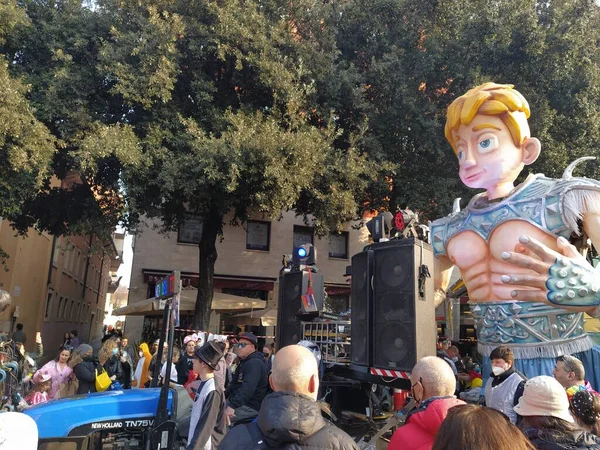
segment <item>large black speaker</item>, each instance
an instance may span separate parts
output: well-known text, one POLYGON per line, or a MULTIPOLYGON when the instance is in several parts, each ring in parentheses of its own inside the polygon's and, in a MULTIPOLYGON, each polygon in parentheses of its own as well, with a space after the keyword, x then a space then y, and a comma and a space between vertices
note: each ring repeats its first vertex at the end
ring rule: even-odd
POLYGON ((363 252, 355 256, 352 261, 352 363, 392 370, 410 371, 417 361, 424 356, 435 355, 436 331, 433 278, 423 278, 422 296, 419 287, 420 266, 427 266, 428 270, 433 273, 433 253, 430 245, 421 241, 412 239, 399 239, 367 246, 363 252), (366 345, 366 358, 361 335, 364 329, 368 337, 366 345), (362 277, 366 273, 367 280, 373 280, 363 288, 362 277), (355 359, 355 334, 358 341, 358 354, 355 359), (360 275, 355 285, 355 273, 360 275), (355 319, 355 306, 359 318, 355 319))
POLYGON ((373 251, 368 250, 357 254, 352 257, 351 302, 351 318, 352 322, 351 333, 351 362, 358 365, 369 366, 371 362, 372 346, 371 347, 372 340, 368 338, 372 333, 371 319, 372 315, 372 290, 371 285, 372 281, 373 251))
POLYGON ((302 300, 302 296, 307 294, 309 283, 312 278, 312 287, 314 294, 314 298, 318 311, 322 311, 323 305, 323 291, 324 287, 322 274, 315 272, 309 273, 306 271, 292 271, 294 272, 283 273, 279 278, 278 310, 277 325, 277 334, 276 341, 278 348, 288 345, 295 344, 303 339, 301 321, 309 315, 303 309, 302 300))

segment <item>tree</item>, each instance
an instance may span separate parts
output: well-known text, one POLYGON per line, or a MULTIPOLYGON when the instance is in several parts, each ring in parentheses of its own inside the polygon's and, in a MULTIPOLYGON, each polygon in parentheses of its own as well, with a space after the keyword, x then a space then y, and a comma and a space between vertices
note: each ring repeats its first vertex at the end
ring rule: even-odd
MULTIPOLYGON (((0 88, 3 94, 0 100, 0 165, 3 169, 0 173, 0 217, 12 220, 20 213, 22 202, 34 198, 43 186, 49 172, 51 160, 56 149, 56 141, 47 128, 35 116, 35 112, 26 98, 29 88, 21 81, 10 76, 8 69, 8 61, 4 58, 0 58, 0 88)), ((19 26, 27 23, 27 19, 22 10, 17 7, 16 3, 11 1, 0 4, 0 45, 4 44, 7 37, 19 26)))
MULTIPOLYGON (((19 183, 11 183, 16 197, 12 211, 6 216, 17 231, 24 235, 32 227, 58 235, 94 234, 102 238, 109 238, 117 223, 127 219, 121 188, 120 173, 124 168, 138 163, 141 155, 137 138, 128 124, 122 122, 123 103, 109 96, 110 84, 96 65, 101 40, 109 34, 108 26, 96 20, 93 12, 77 1, 21 1, 18 6, 11 0, 6 7, 16 17, 22 17, 1 42, 2 52, 10 62, 9 71, 29 85, 31 89, 17 88, 13 90, 24 95, 35 110, 26 117, 28 126, 44 134, 39 138, 31 131, 24 130, 21 136, 33 136, 23 145, 30 154, 24 163, 36 177, 23 183, 30 190, 24 193, 19 183), (43 171, 34 172, 37 164, 43 161, 43 171), (61 180, 60 186, 50 182, 54 179, 61 180)), ((21 122, 17 119, 3 121, 16 127, 21 122)), ((11 202, 10 197, 1 196, 11 202)))
MULTIPOLYGON (((449 212, 454 197, 472 197, 458 180, 456 159, 444 139, 445 110, 451 101, 475 85, 488 80, 514 84, 530 102, 532 113, 530 123, 534 135, 541 139, 543 147, 542 156, 531 169, 556 177, 576 155, 597 155, 600 103, 598 87, 600 22, 598 5, 590 0, 538 2, 533 0, 501 1, 444 1, 355 0, 341 4, 339 14, 331 17, 331 27, 336 28, 337 46, 340 50, 333 76, 323 79, 319 91, 328 93, 321 103, 339 113, 342 126, 348 131, 363 126, 366 117, 369 127, 364 138, 364 149, 372 158, 397 162, 399 166, 393 180, 392 204, 405 204, 422 211, 431 219, 445 215, 449 212)), ((595 165, 587 164, 580 173, 597 177, 600 173, 595 165)))
POLYGON ((340 150, 334 146, 338 131, 328 115, 317 116, 308 101, 313 90, 312 58, 323 59, 313 38, 299 35, 304 18, 292 14, 286 3, 274 1, 260 3, 228 0, 220 2, 198 2, 192 6, 187 2, 99 2, 98 14, 112 23, 111 37, 103 42, 101 63, 113 85, 112 93, 121 96, 129 111, 127 121, 134 128, 144 152, 146 163, 122 172, 131 209, 143 216, 160 219, 163 231, 176 230, 188 213, 202 217, 203 230, 199 245, 199 283, 195 325, 202 330, 208 325, 213 287, 214 264, 217 258, 216 241, 222 233, 224 215, 234 210, 234 224, 242 224, 255 213, 277 219, 283 211, 295 209, 313 223, 320 234, 339 228, 345 221, 357 217, 369 184, 376 178, 378 169, 351 146, 340 150))

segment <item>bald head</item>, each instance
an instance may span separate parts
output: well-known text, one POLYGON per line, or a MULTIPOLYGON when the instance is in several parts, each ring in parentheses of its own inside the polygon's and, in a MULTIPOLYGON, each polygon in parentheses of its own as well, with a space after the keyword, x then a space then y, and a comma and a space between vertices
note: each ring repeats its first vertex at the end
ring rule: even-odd
POLYGON ((424 391, 423 400, 435 396, 449 396, 454 394, 456 386, 456 380, 453 372, 448 363, 442 359, 434 356, 429 356, 421 359, 414 367, 411 374, 411 382, 414 384, 420 381, 422 383, 424 391))
POLYGON ((294 392, 310 396, 316 400, 318 388, 318 368, 316 358, 307 348, 297 345, 289 345, 279 350, 276 354, 274 358, 270 380, 271 386, 275 392, 281 391, 294 392))

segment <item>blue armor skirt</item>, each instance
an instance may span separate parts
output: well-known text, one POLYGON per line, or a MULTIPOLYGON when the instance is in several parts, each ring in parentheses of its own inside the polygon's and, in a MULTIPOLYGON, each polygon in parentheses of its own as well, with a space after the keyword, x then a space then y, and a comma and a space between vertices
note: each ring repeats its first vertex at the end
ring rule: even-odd
POLYGON ((541 303, 511 301, 478 303, 471 304, 471 309, 477 334, 479 352, 483 357, 482 374, 484 378, 484 385, 491 372, 489 356, 492 350, 501 345, 507 345, 515 354, 515 368, 529 378, 541 375, 551 376, 557 357, 566 354, 572 355, 581 360, 585 367, 586 377, 594 389, 600 389, 600 346, 595 346, 585 332, 583 326, 583 314, 564 310, 541 303))

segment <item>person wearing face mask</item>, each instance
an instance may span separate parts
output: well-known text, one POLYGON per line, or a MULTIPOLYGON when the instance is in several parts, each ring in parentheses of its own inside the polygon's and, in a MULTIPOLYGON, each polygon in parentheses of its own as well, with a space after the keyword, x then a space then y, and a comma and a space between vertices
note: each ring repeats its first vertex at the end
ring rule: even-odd
POLYGON ((145 388, 145 384, 149 381, 149 368, 152 357, 149 351, 148 345, 145 343, 141 343, 138 350, 138 355, 139 359, 135 371, 134 376, 134 380, 131 385, 135 388, 145 388))
POLYGON ((504 413, 510 420, 513 424, 517 423, 518 416, 514 409, 523 393, 526 379, 514 369, 514 355, 511 349, 506 346, 501 346, 496 348, 491 352, 490 356, 492 371, 484 389, 485 405, 504 413))
POLYGON ((117 339, 108 339, 103 345, 99 352, 98 358, 100 363, 108 374, 113 384, 111 389, 123 387, 125 381, 125 372, 122 365, 127 362, 125 360, 120 354, 117 339))
POLYGON ((418 407, 409 413, 404 426, 399 427, 393 435, 387 450, 430 450, 435 440, 437 432, 445 418, 450 408, 459 405, 465 405, 464 401, 456 399, 454 394, 456 387, 456 379, 449 365, 441 358, 434 356, 429 356, 421 359, 414 367, 411 373, 411 396, 418 403, 418 407))

